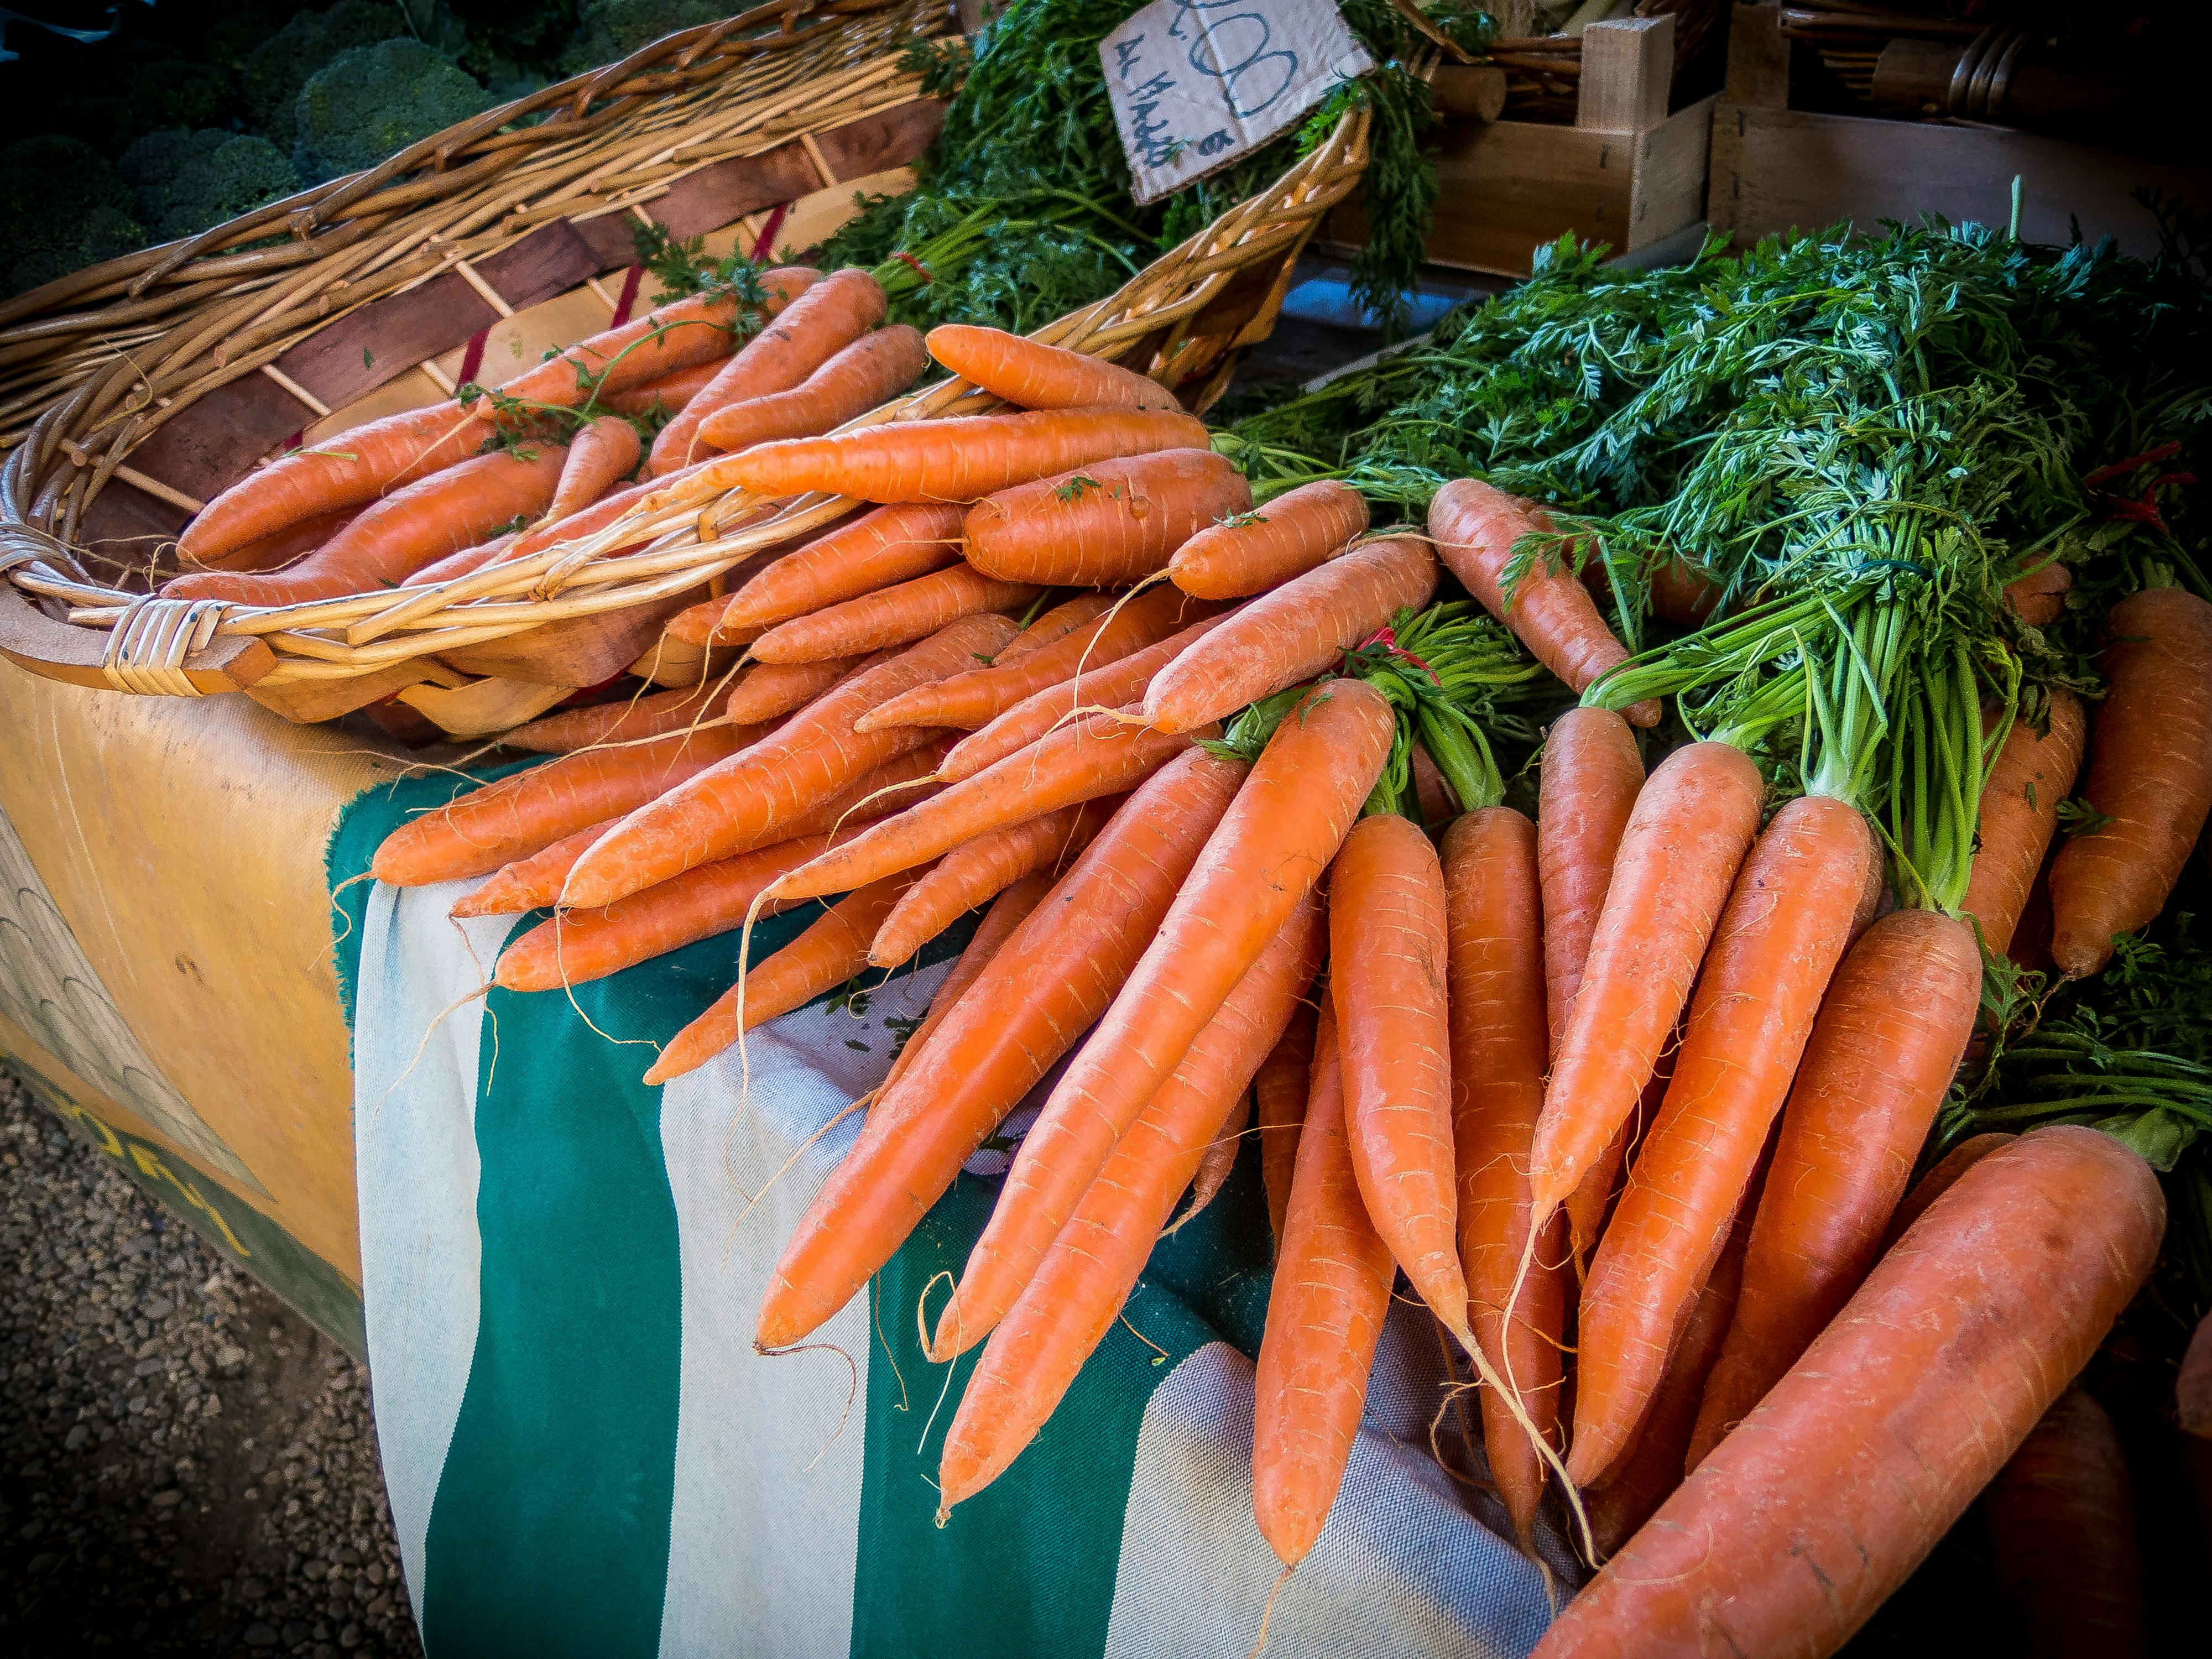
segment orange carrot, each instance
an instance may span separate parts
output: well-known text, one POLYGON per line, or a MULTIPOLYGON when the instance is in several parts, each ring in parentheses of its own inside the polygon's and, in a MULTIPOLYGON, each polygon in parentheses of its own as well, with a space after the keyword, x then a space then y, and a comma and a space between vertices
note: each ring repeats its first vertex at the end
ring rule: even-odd
POLYGON ((696 459, 702 424, 708 417, 733 405, 793 389, 883 319, 888 303, 881 286, 864 270, 845 268, 814 283, 792 300, 777 318, 744 343, 655 440, 647 471, 659 477, 696 459))
POLYGON ((725 706, 725 714, 736 723, 765 720, 800 709, 834 687, 860 665, 862 658, 854 657, 793 665, 757 664, 743 671, 731 687, 725 706))
POLYGON ((2073 585, 2074 578, 2070 568, 2054 561, 2014 580, 2005 588, 2005 600, 2023 622, 2039 629, 2050 627, 2063 613, 2066 595, 2073 585))
POLYGON ((630 422, 617 415, 603 415, 586 424, 570 440, 568 456, 552 500, 542 521, 547 526, 570 517, 598 501, 635 470, 642 452, 641 439, 630 422))
POLYGON ((902 729, 855 735, 851 726, 859 714, 917 683, 942 675, 1012 637, 1013 623, 1000 616, 963 617, 917 647, 855 672, 730 765, 714 767, 633 814, 588 852, 571 874, 562 902, 595 908, 748 845, 758 845, 869 772, 927 740, 927 732, 902 729))
POLYGON ((1424 746, 1417 739, 1409 749, 1410 769, 1414 788, 1415 820, 1433 837, 1440 835, 1451 820, 1460 813, 1455 795, 1424 746))
POLYGON ((1170 556, 1200 528, 1250 507, 1250 489, 1234 465, 1206 448, 1179 448, 1096 462, 995 493, 970 508, 963 525, 966 557, 975 568, 1003 579, 1062 586, 1124 586, 1166 569, 1170 556))
POLYGON ((744 732, 720 727, 670 736, 633 746, 592 750, 564 757, 495 781, 398 826, 381 843, 371 864, 378 879, 396 886, 416 886, 486 874, 594 823, 621 815, 744 748, 744 732))
MULTIPOLYGON (((577 540, 605 528, 637 505, 656 486, 650 481, 610 491, 580 510, 565 518, 550 518, 521 532, 495 557, 499 563, 513 562, 562 542, 577 540)), ((648 538, 642 532, 635 547, 648 538)))
POLYGON ((769 270, 760 276, 762 299, 757 307, 744 307, 728 292, 700 293, 677 299, 641 318, 590 337, 501 384, 497 389, 503 397, 568 408, 642 385, 696 364, 728 355, 733 331, 756 319, 770 319, 822 279, 819 272, 803 266, 769 270))
POLYGON ((1218 719, 1322 672, 1389 624, 1401 610, 1425 605, 1438 580, 1436 560, 1425 545, 1411 538, 1393 538, 1369 543, 1243 605, 1231 620, 1156 675, 1145 695, 1144 714, 1160 731, 1182 731, 1218 719))
POLYGON ((1716 930, 1665 1098, 1598 1249, 1582 1298, 1571 1478, 1585 1486, 1608 1470, 1631 1443, 1664 1370, 1668 1353, 1725 1238, 1802 1054, 1831 975, 1844 951, 1862 887, 1871 830, 1856 806, 1809 795, 1786 803, 1750 854, 1716 930))
POLYGON ((909 389, 928 367, 920 333, 907 325, 896 325, 861 337, 846 346, 793 388, 728 404, 708 416, 696 434, 702 449, 738 452, 767 441, 823 435, 909 389))
MULTIPOLYGON (((1534 656, 1578 695, 1607 671, 1627 659, 1628 653, 1613 636, 1583 586, 1568 570, 1553 568, 1541 556, 1531 562, 1507 595, 1508 568, 1515 544, 1521 537, 1550 531, 1550 520, 1528 503, 1476 479, 1457 479, 1446 483, 1431 502, 1427 526, 1439 556, 1486 610, 1512 629, 1534 656)), ((1648 728, 1658 723, 1658 705, 1647 700, 1626 711, 1631 723, 1648 728)))
POLYGON ((448 580, 500 561, 520 538, 520 532, 509 531, 477 545, 438 558, 410 573, 398 584, 404 587, 413 587, 448 580))
POLYGON ((761 629, 942 569, 957 562, 960 513, 957 507, 906 505, 879 508, 832 530, 765 568, 729 599, 710 639, 718 644, 747 629, 761 629))
POLYGON ((1646 576, 1651 613, 1661 620, 1685 628, 1698 628, 1710 619, 1719 600, 1721 589, 1680 556, 1660 560, 1647 569, 1646 576))
POLYGON ((497 453, 467 459, 387 496, 316 552, 281 572, 258 574, 219 572, 179 576, 163 588, 164 596, 180 599, 219 599, 252 605, 273 606, 367 592, 391 586, 436 557, 477 544, 516 518, 535 516, 550 498, 567 453, 559 446, 544 446, 525 456, 497 453))
MULTIPOLYGON (((783 895, 817 896, 850 890, 893 870, 913 867, 975 839, 1070 805, 1127 790, 1184 751, 1193 738, 1159 733, 1115 716, 1103 714, 1063 728, 976 775, 947 787, 926 804, 884 822, 787 880, 783 895)), ((919 730, 896 727, 866 734, 862 741, 874 741, 919 730)))
POLYGON ((915 876, 903 872, 847 896, 780 951, 753 964, 742 979, 672 1039, 642 1079, 649 1087, 694 1072, 735 1043, 742 1031, 752 1030, 842 985, 864 969, 866 944, 915 876), (740 1018, 739 988, 745 994, 740 1018))
POLYGON ((1564 1039, 1559 1046, 1532 1153, 1531 1182, 1540 1217, 1571 1194, 1635 1108, 1690 994, 1715 925, 1759 826, 1765 783, 1748 757, 1727 744, 1701 742, 1675 750, 1657 768, 1639 793, 1625 830, 1564 1039))
POLYGON ((1791 1088, 1750 1240, 1735 1319, 1706 1389, 1688 1455, 1693 1468, 1784 1374, 1854 1292, 1876 1260, 1881 1239, 1973 1029, 1982 984, 1981 957, 1968 925, 1934 911, 1898 910, 1873 926, 1844 959, 1826 994, 1791 1088))
POLYGON ((681 730, 720 717, 732 690, 726 682, 677 688, 586 707, 562 709, 507 732, 499 739, 501 746, 540 753, 563 754, 605 744, 617 744, 681 730))
POLYGON ((1084 674, 1088 676, 1176 634, 1210 607, 1173 589, 1161 586, 1138 595, 1054 641, 1009 660, 1005 652, 991 664, 909 692, 864 716, 858 729, 903 725, 977 729, 1038 692, 1084 674))
POLYGON ((614 821, 607 820, 587 826, 494 872, 477 889, 456 902, 448 913, 454 919, 499 915, 519 915, 553 902, 574 861, 614 821))
POLYGON ((1260 1142, 1262 1180, 1270 1216, 1271 1236, 1279 1247, 1283 1239, 1315 1051, 1316 1016, 1312 1006, 1301 1005, 1255 1079, 1255 1116, 1260 1142))
POLYGON ((1337 1493, 1362 1417, 1372 1361, 1389 1308, 1395 1263, 1366 1210, 1355 1174, 1334 1015, 1324 1001, 1316 1036, 1310 1091, 1297 1148, 1295 1176, 1279 1244, 1255 1378, 1254 1465, 1255 1515, 1260 1530, 1285 1566, 1296 1566, 1317 1542, 1337 1493))
POLYGON ((1886 1229, 1877 1255, 1886 1255, 1914 1222, 1969 1170, 1984 1158, 2019 1138, 2012 1132, 1987 1132, 1972 1136, 1957 1145, 1916 1182, 1898 1205, 1886 1229))
MULTIPOLYGON (((1570 1285, 1563 1216, 1555 1212, 1529 1256, 1528 1152, 1542 1101, 1547 1060, 1536 826, 1517 811, 1502 807, 1477 811, 1456 820, 1445 836, 1440 881, 1449 923, 1449 1085, 1457 1193, 1459 1252, 1467 1276, 1468 1319, 1493 1372, 1511 1382, 1538 1433, 1558 1450, 1564 1336, 1570 1285)), ((1486 1381, 1481 1397, 1488 1468, 1524 1551, 1530 1551, 1547 1468, 1506 1401, 1486 1381)))
POLYGON ((2102 1659, 2128 1659, 2148 1653, 2143 1563, 2136 1530, 2136 1504, 2124 1454, 2109 1417, 2091 1396, 2076 1386, 2060 1395, 1992 1482, 1984 1504, 1998 1590, 2025 1641, 2015 1651, 2040 1659, 2065 1659, 2094 1653, 2102 1659))
POLYGON ((769 663, 801 663, 855 655, 907 643, 927 636, 959 618, 987 612, 1018 611, 1037 599, 1040 590, 1035 586, 997 580, 963 563, 781 623, 763 633, 751 645, 753 657, 769 663))
POLYGON ((1039 869, 1062 867, 1088 846, 1120 803, 1118 796, 1061 809, 963 843, 950 851, 905 894, 870 946, 869 963, 878 968, 896 968, 968 911, 985 903, 1022 877, 1039 869))
POLYGON ((967 989, 993 962, 1001 948, 1056 885, 1054 872, 1040 869, 1021 878, 999 895, 976 928, 965 950, 933 995, 926 1017, 906 1040, 878 1093, 885 1092, 916 1058, 967 989))
POLYGON ((1353 1164, 1368 1212, 1415 1290, 1456 1336, 1468 1337, 1468 1297, 1457 1243, 1452 1087, 1447 1019, 1447 928, 1442 869, 1435 849, 1415 825, 1392 812, 1361 819, 1346 837, 1330 871, 1329 911, 1332 1001, 1340 1038, 1353 1164))
MULTIPOLYGON (((1189 1184, 1190 1203, 1162 1233, 1163 1237, 1171 1235, 1202 1213, 1218 1194, 1233 1171, 1252 1117, 1252 1100, 1249 1090, 1240 1094, 1212 1139, 1206 1146, 1189 1184)), ((1193 1053, 1196 1054, 1200 1045, 1194 1043, 1193 1053)))
POLYGON ((1034 1438, 1091 1355, 1110 1331, 1152 1253, 1155 1239, 1317 969, 1324 949, 1319 908, 1309 896, 1246 973, 1118 1146, 1041 1263, 1034 1281, 993 1335, 968 1384, 945 1442, 940 1472, 940 1516, 994 1480, 1034 1438))
POLYGON ((1200 530, 1176 550, 1167 567, 1176 587, 1206 599, 1226 599, 1264 592, 1321 566, 1347 547, 1370 523, 1368 505, 1359 494, 1338 480, 1322 479, 1295 489, 1251 511, 1239 513, 1200 530))
POLYGON ((197 514, 179 537, 179 558, 202 568, 230 562, 226 556, 316 518, 370 502, 460 463, 477 453, 494 434, 493 422, 447 403, 389 416, 326 438, 258 469, 219 495, 197 514))
POLYGON ((1791 1371, 1566 1608, 1535 1648, 1534 1659, 1659 1655, 1832 1654, 1912 1571, 1998 1470, 2087 1359, 2152 1268, 2166 1208, 2150 1170, 2135 1153, 2094 1129, 2063 1125, 2038 1130, 1979 1164, 1926 1213, 1791 1371))
POLYGON ((720 355, 629 388, 600 396, 597 400, 599 406, 614 413, 629 416, 646 416, 658 409, 665 415, 679 414, 715 377, 729 359, 726 350, 720 355))
POLYGON ((738 487, 764 496, 786 496, 817 490, 880 502, 969 502, 1014 485, 1105 459, 1176 447, 1206 447, 1209 437, 1201 421, 1181 412, 1108 408, 892 422, 840 434, 771 442, 714 462, 705 476, 718 488, 738 487))
POLYGON ((1962 914, 1979 922, 1984 943, 2000 956, 2008 950, 2057 827, 2059 807, 2071 792, 2081 761, 2087 720, 2080 699, 2061 687, 2050 693, 2048 729, 2040 734, 2024 724, 2015 724, 1996 757, 1980 798, 1978 836, 1962 914))
POLYGON ((1145 784, 955 1004, 919 1059, 877 1098, 863 1141, 832 1174, 787 1246, 763 1304, 756 1340, 763 1348, 780 1348, 802 1339, 841 1310, 896 1251, 985 1138, 1114 1000, 1247 774, 1243 764, 1192 749, 1145 784))
POLYGON ((1095 672, 1089 670, 1024 699, 954 746, 947 756, 943 775, 949 782, 963 781, 1042 739, 1078 709, 1119 708, 1140 697, 1155 675, 1226 617, 1213 616, 1190 625, 1168 639, 1139 651, 1095 672))
POLYGON ((1181 404, 1172 392, 1139 374, 1096 357, 1042 343, 993 328, 954 324, 933 328, 926 341, 930 356, 956 375, 1021 409, 1037 410, 1117 406, 1176 410, 1181 404))
POLYGON ((1007 667, 1079 630, 1115 609, 1119 597, 1109 593, 1084 592, 1037 617, 1020 635, 994 658, 992 665, 1007 667))
POLYGON ((1621 1124, 1561 1206, 1568 1216, 1569 1237, 1577 1281, 1583 1278, 1610 1207, 1618 1198, 1631 1149, 1640 1142, 1646 1126, 1656 1117, 1672 1074, 1674 1049, 1679 1047, 1679 1026, 1645 1085, 1629 1118, 1621 1124))
POLYGON ((1395 724, 1387 699, 1364 682, 1327 679, 1283 720, 1121 994, 1051 1095, 1011 1169, 999 1203, 936 1327, 931 1353, 939 1362, 983 1338, 1012 1303, 1119 1139, 1334 856, 1382 770, 1395 724))
POLYGON ((2113 935, 2139 930, 2159 915, 2212 810, 2212 605, 2179 588, 2152 588, 2134 593, 2114 606, 2107 620, 2108 641, 2100 665, 2111 687, 2094 719, 2086 798, 2106 822, 2066 842, 2051 868, 2050 883, 2054 916, 2053 958, 2069 979, 2096 973, 2111 958, 2113 935))
POLYGON ((315 550, 342 532, 360 514, 361 507, 349 506, 316 514, 229 550, 202 560, 179 549, 179 562, 182 568, 259 572, 282 569, 315 550))

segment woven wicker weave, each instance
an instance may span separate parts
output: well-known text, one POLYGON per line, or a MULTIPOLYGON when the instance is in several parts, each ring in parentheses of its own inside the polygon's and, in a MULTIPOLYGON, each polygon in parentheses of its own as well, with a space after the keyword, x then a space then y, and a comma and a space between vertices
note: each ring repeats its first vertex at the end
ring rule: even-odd
MULTIPOLYGON (((690 235, 836 181, 912 158, 939 118, 899 60, 903 44, 944 30, 948 9, 932 0, 790 0, 655 43, 623 63, 542 92, 413 146, 374 172, 325 185, 182 243, 109 262, 0 307, 0 439, 15 446, 0 473, 0 653, 49 677, 143 694, 189 695, 391 677, 410 661, 564 622, 676 600, 760 549, 840 515, 851 503, 811 497, 757 527, 720 536, 732 502, 670 499, 646 521, 659 538, 647 550, 612 560, 605 550, 638 543, 635 524, 442 585, 271 610, 149 598, 138 582, 89 568, 89 528, 103 512, 167 513, 169 526, 271 450, 268 425, 343 406, 418 360, 372 368, 345 332, 381 306, 442 322, 440 351, 501 315, 628 263, 628 216, 646 208, 676 235, 690 235), (275 231, 292 240, 253 247, 275 231)), ((1366 161, 1366 114, 1358 111, 1279 180, 1147 268, 1117 293, 1039 331, 1038 338, 1130 363, 1202 407, 1224 382, 1237 351, 1271 327, 1296 254, 1328 210, 1352 189, 1366 161)), ((862 422, 981 412, 991 402, 957 380, 876 411, 862 422)))

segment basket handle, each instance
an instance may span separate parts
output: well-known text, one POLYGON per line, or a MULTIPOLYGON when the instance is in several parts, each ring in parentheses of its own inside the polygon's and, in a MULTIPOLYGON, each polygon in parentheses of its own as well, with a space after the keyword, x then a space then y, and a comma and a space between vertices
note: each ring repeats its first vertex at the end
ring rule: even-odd
MULTIPOLYGON (((140 690, 112 659, 117 630, 82 628, 57 621, 35 606, 7 575, 0 573, 0 655, 31 673, 68 684, 103 690, 140 690)), ((264 641, 252 635, 216 635, 185 655, 163 675, 169 694, 205 695, 239 690, 258 681, 276 665, 274 653, 264 641)))

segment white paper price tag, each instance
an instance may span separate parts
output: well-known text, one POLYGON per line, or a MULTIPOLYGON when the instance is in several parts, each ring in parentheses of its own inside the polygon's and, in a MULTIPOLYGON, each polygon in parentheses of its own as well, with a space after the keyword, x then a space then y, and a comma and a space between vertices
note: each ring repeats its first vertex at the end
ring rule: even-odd
POLYGON ((1116 121, 1133 173, 1133 199, 1141 204, 1156 200, 1264 145, 1324 100, 1335 85, 1374 66, 1372 58, 1346 26, 1333 0, 1153 0, 1102 41, 1102 58, 1116 121))

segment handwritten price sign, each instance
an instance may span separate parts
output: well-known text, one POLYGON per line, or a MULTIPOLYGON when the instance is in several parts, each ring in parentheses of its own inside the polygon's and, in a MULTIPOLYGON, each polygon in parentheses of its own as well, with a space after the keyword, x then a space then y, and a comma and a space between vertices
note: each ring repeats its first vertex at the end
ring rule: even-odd
POLYGON ((1139 204, 1157 200, 1265 144, 1325 99, 1336 85, 1372 67, 1374 61, 1346 27, 1332 0, 1153 0, 1103 41, 1101 52, 1116 120, 1134 178, 1133 198, 1139 204))

